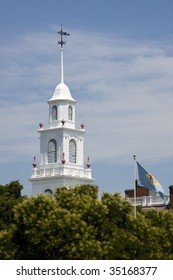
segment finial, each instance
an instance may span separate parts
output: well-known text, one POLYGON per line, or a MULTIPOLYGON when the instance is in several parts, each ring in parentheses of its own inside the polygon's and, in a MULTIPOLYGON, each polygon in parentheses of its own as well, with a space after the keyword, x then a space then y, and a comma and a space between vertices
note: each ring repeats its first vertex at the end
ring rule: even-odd
POLYGON ((61 121, 63 127, 65 123, 65 120, 63 119, 61 121))
POLYGON ((84 130, 84 124, 82 122, 80 126, 82 130, 83 128, 84 130))
POLYGON ((65 153, 63 151, 62 160, 63 161, 61 161, 63 165, 64 165, 66 161, 65 158, 65 153))
POLYGON ((58 41, 58 44, 60 44, 62 49, 63 49, 63 45, 66 44, 66 41, 63 41, 63 36, 69 36, 70 34, 66 32, 63 31, 63 28, 61 23, 61 30, 57 32, 57 33, 61 35, 61 41, 58 41))
POLYGON ((39 124, 39 128, 42 129, 43 127, 43 123, 41 121, 39 124))
POLYGON ((36 168, 37 166, 36 159, 35 155, 34 157, 33 168, 36 168))
POLYGON ((91 165, 90 163, 89 156, 87 159, 87 164, 86 165, 88 169, 89 169, 91 165))

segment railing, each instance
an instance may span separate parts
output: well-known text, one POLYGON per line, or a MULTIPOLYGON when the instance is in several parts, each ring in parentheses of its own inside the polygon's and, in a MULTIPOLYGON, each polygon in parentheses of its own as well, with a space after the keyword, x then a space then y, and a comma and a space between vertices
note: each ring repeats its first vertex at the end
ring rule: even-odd
MULTIPOLYGON (((144 196, 142 197, 136 197, 136 206, 139 205, 143 207, 160 206, 165 206, 169 204, 170 198, 169 196, 165 196, 163 200, 160 196, 144 196)), ((133 206, 134 204, 134 198, 128 198, 127 196, 126 200, 130 202, 133 206)))
POLYGON ((35 168, 33 169, 31 178, 37 178, 53 176, 59 176, 63 175, 68 176, 74 176, 86 178, 91 178, 91 169, 77 168, 75 169, 66 165, 66 166, 53 167, 49 168, 38 168, 40 169, 35 168))

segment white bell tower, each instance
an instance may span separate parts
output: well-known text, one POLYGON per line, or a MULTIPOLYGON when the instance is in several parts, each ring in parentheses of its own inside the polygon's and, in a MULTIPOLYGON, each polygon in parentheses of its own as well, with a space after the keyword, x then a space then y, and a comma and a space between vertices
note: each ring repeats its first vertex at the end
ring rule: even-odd
POLYGON ((32 194, 34 195, 44 193, 54 193, 56 188, 64 186, 68 187, 76 185, 89 184, 94 181, 91 174, 89 158, 87 160, 86 169, 84 165, 84 126, 82 123, 80 129, 76 129, 75 122, 75 106, 76 102, 73 98, 68 87, 64 82, 64 76, 63 47, 65 43, 63 40, 63 36, 69 35, 68 33, 63 31, 62 26, 61 29, 58 33, 61 35, 61 41, 59 41, 61 54, 60 71, 60 83, 56 87, 52 97, 48 100, 49 108, 49 123, 46 129, 41 122, 39 125, 40 141, 40 163, 38 168, 37 166, 35 157, 34 160, 31 179, 29 179, 32 183, 32 194))

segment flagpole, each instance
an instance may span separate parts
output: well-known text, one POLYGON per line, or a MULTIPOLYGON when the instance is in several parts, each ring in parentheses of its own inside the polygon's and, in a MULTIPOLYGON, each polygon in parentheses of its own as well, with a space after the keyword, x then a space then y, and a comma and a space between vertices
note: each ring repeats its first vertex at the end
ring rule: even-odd
POLYGON ((136 219, 136 187, 137 183, 136 168, 136 157, 134 154, 133 159, 133 161, 134 165, 133 163, 134 167, 134 216, 136 219))

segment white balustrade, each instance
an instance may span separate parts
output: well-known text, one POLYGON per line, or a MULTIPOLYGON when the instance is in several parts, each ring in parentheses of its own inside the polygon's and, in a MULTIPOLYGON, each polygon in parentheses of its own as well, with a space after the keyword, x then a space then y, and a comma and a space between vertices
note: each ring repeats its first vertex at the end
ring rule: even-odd
MULTIPOLYGON (((165 196, 163 200, 160 196, 144 196, 142 197, 136 197, 136 206, 141 205, 143 207, 160 206, 165 206, 169 204, 170 198, 169 196, 165 196)), ((127 196, 126 200, 130 202, 133 206, 134 204, 134 198, 128 198, 127 196)))

